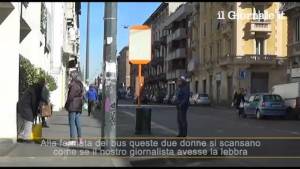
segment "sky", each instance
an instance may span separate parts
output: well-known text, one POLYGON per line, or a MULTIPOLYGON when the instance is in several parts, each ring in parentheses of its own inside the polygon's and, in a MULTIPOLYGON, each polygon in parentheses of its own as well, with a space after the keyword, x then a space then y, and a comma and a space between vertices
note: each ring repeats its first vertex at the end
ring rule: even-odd
MULTIPOLYGON (((143 24, 147 19, 156 9, 160 4, 160 2, 119 2, 118 5, 117 28, 117 56, 122 48, 128 45, 128 36, 129 30, 124 28, 124 26, 128 26, 137 25, 143 24)), ((89 39, 90 43, 89 52, 89 78, 91 82, 94 78, 102 72, 103 50, 104 23, 103 19, 104 15, 104 2, 90 2, 90 26, 89 39)), ((80 24, 79 22, 80 30, 80 65, 82 70, 85 69, 86 57, 86 51, 87 11, 87 2, 81 2, 81 7, 80 24)))

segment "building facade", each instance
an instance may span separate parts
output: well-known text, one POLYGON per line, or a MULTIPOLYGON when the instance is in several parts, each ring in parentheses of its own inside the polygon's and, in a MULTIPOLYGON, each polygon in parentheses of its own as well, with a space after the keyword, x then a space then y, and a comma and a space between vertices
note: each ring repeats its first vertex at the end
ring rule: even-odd
POLYGON ((288 49, 288 68, 287 72, 289 77, 289 82, 300 82, 300 3, 298 2, 285 2, 283 7, 282 10, 284 13, 288 18, 288 45, 287 43, 288 49))
POLYGON ((192 3, 181 3, 178 7, 167 19, 165 25, 165 29, 168 33, 167 38, 167 52, 166 63, 166 77, 168 86, 167 91, 168 95, 174 95, 176 88, 176 80, 182 75, 188 75, 187 69, 188 65, 189 58, 188 54, 190 51, 191 43, 191 34, 189 33, 191 28, 190 22, 190 18, 192 14, 192 3))
POLYGON ((79 44, 78 38, 79 38, 78 24, 78 16, 80 13, 80 3, 55 3, 33 2, 0 2, 0 36, 1 52, 7 56, 5 61, 1 62, 1 76, 6 78, 0 89, 2 93, 8 93, 4 96, 0 97, 3 116, 0 121, 0 127, 9 129, 7 130, 0 130, 0 138, 7 138, 16 141, 17 134, 16 127, 16 106, 19 95, 19 60, 21 56, 29 60, 36 68, 40 68, 54 77, 58 88, 55 91, 51 92, 50 99, 54 106, 54 111, 60 110, 63 106, 65 101, 67 82, 67 75, 70 67, 76 68, 76 64, 72 66, 67 62, 73 58, 69 55, 65 55, 66 51, 64 46, 64 42, 69 42, 68 33, 67 21, 65 17, 68 10, 74 10, 73 20, 77 21, 77 23, 73 23, 72 27, 76 29, 78 33, 75 33, 75 41, 72 41, 75 47, 74 51, 75 58, 80 57, 77 54, 76 48, 79 44), (72 4, 72 8, 66 8, 72 4))
POLYGON ((172 2, 168 3, 164 1, 151 15, 145 22, 144 24, 151 26, 152 32, 152 58, 149 64, 143 66, 143 74, 145 78, 145 89, 148 94, 157 96, 158 92, 163 95, 167 94, 168 88, 168 63, 169 65, 168 58, 168 37, 171 31, 167 26, 169 26, 168 20, 170 19, 170 15, 175 12, 180 5, 184 4, 184 2, 172 2))
POLYGON ((117 59, 118 63, 118 89, 127 90, 130 86, 130 71, 129 54, 129 50, 128 46, 125 46, 119 53, 119 55, 117 59))
POLYGON ((200 28, 199 49, 200 62, 198 78, 200 90, 200 93, 208 93, 213 103, 229 105, 231 103, 234 91, 240 88, 246 89, 248 95, 252 93, 263 92, 269 92, 272 86, 287 81, 286 74, 286 67, 285 62, 287 54, 287 19, 278 12, 282 4, 278 2, 204 2, 200 3, 199 28, 200 28), (264 18, 255 17, 260 15, 269 16, 274 17, 264 18))

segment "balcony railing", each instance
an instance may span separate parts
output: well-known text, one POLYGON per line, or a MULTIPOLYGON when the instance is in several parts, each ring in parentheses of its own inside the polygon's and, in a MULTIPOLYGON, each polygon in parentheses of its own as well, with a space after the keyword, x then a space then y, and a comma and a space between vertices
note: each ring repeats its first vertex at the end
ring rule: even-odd
POLYGON ((275 55, 246 55, 242 56, 225 56, 220 58, 219 62, 220 66, 224 66, 232 64, 265 64, 269 65, 276 64, 277 56, 275 55))
POLYGON ((290 51, 292 52, 288 55, 291 55, 300 54, 300 42, 295 42, 297 43, 290 44, 288 45, 289 51, 290 51))
POLYGON ((180 76, 186 74, 186 70, 184 69, 177 69, 172 71, 171 71, 167 73, 166 77, 168 80, 171 79, 176 79, 180 76))
POLYGON ((167 60, 171 60, 176 59, 185 58, 186 56, 186 49, 184 48, 179 48, 174 51, 169 53, 168 52, 167 60))
POLYGON ((251 20, 250 24, 251 24, 250 28, 250 32, 253 34, 257 33, 255 32, 269 33, 267 34, 271 33, 271 21, 269 20, 251 20))
POLYGON ((287 11, 292 10, 296 8, 300 8, 300 2, 284 2, 284 5, 283 6, 280 10, 283 12, 289 12, 287 11))
POLYGON ((178 28, 174 33, 170 34, 167 38, 167 43, 169 43, 174 40, 180 40, 186 38, 187 36, 185 28, 178 28))

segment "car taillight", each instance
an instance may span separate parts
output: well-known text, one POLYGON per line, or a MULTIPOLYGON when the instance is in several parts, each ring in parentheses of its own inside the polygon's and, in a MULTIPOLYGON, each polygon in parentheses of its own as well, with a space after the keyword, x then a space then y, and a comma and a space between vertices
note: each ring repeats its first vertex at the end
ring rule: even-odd
POLYGON ((266 106, 266 103, 264 102, 262 102, 261 106, 264 107, 266 106))

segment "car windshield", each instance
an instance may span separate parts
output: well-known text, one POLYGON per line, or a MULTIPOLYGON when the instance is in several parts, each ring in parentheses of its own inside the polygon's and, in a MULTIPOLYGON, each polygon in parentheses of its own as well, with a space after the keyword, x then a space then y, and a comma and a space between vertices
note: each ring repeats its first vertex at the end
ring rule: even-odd
POLYGON ((281 96, 277 95, 264 95, 263 98, 264 101, 267 102, 278 102, 282 101, 282 100, 281 96))

